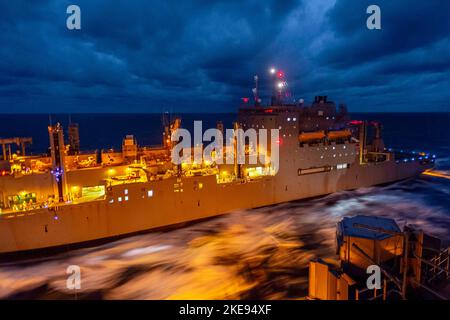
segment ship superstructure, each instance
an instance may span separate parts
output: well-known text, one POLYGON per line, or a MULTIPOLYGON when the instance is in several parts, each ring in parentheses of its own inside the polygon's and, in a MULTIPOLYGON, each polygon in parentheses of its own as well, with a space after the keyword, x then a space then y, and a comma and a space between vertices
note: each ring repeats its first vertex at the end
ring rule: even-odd
MULTIPOLYGON (((170 138, 173 132, 181 126, 181 118, 165 124, 161 146, 141 147, 132 135, 125 136, 121 150, 106 150, 99 153, 84 153, 79 148, 78 126, 71 124, 69 143, 65 144, 62 125, 48 126, 51 153, 47 156, 26 156, 24 149, 21 155, 4 154, 0 175, 0 253, 11 253, 76 244, 122 236, 219 215, 238 209, 246 209, 328 194, 334 192, 392 182, 415 176, 433 165, 434 157, 428 154, 398 154, 385 148, 381 136, 381 125, 376 122, 350 120, 345 105, 337 106, 325 96, 316 96, 312 105, 306 106, 303 101, 287 105, 275 94, 270 106, 263 106, 255 93, 255 105, 244 104, 240 109, 233 129, 278 129, 279 169, 273 171, 273 163, 241 164, 221 164, 211 161, 193 162, 174 165, 171 160, 171 150, 174 143, 170 138)), ((246 156, 260 149, 259 145, 247 144, 246 156)), ((225 149, 225 153, 236 146, 231 143, 225 149)), ((216 126, 223 131, 223 123, 216 126)), ((272 150, 263 150, 269 154, 272 150)))

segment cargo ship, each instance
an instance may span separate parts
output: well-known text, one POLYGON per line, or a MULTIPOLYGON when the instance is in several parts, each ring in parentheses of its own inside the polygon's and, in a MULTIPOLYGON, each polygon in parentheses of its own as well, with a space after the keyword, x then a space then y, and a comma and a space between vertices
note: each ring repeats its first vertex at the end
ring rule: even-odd
MULTIPOLYGON (((277 145, 279 156, 278 169, 274 170, 273 163, 239 164, 219 164, 213 161, 205 161, 173 164, 170 153, 175 143, 171 137, 181 126, 181 118, 164 121, 161 146, 140 147, 133 135, 124 137, 121 150, 105 150, 89 153, 80 150, 79 127, 74 123, 69 124, 66 141, 64 128, 59 124, 48 126, 49 140, 49 153, 41 156, 26 155, 26 145, 33 142, 31 137, 0 138, 3 159, 0 163, 0 254, 5 255, 87 244, 178 225, 219 215, 236 210, 267 206, 278 203, 320 196, 340 191, 389 183, 413 177, 433 166, 435 156, 421 152, 394 151, 384 146, 381 124, 375 121, 352 120, 345 105, 337 105, 325 96, 316 96, 312 104, 306 105, 303 100, 287 103, 287 84, 282 73, 274 75, 275 89, 270 103, 262 106, 256 86, 253 99, 244 98, 232 129, 278 129, 277 145), (11 148, 19 149, 15 154, 11 148)), ((245 150, 247 157, 259 147, 247 144, 245 150)), ((232 143, 224 152, 229 152, 236 147, 232 143)), ((223 130, 223 124, 219 121, 216 128, 223 130)))

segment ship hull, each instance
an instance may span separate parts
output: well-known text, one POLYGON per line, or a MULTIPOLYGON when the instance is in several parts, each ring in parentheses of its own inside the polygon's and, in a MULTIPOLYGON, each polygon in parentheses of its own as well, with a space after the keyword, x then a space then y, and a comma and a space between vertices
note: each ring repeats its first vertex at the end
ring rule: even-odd
POLYGON ((83 244, 89 244, 139 233, 209 218, 236 210, 266 206, 284 202, 315 197, 341 191, 389 183, 413 177, 430 167, 419 162, 398 163, 388 162, 355 165, 347 169, 304 175, 293 175, 293 172, 280 172, 274 176, 261 177, 252 181, 225 183, 217 183, 215 176, 207 176, 176 178, 144 183, 126 184, 115 188, 106 194, 106 199, 83 203, 62 205, 58 207, 1 215, 0 220, 0 255, 30 252, 37 250, 51 252, 52 249, 83 244), (197 188, 200 182, 203 188, 197 188))

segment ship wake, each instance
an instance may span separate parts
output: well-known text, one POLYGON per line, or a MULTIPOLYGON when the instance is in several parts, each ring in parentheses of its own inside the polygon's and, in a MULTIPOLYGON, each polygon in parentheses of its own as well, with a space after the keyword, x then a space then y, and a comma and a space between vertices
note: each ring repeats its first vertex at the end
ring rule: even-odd
POLYGON ((345 216, 360 214, 394 218, 401 228, 405 223, 414 224, 449 243, 450 225, 449 201, 450 183, 429 175, 421 178, 383 187, 373 187, 338 193, 316 199, 286 203, 257 209, 236 212, 176 230, 153 233, 128 238, 96 247, 72 251, 43 260, 33 260, 12 264, 0 264, 0 298, 19 299, 23 298, 36 299, 54 298, 59 299, 218 299, 260 299, 303 298, 307 293, 308 262, 313 258, 320 257, 332 262, 335 257, 335 224, 345 216), (66 288, 66 268, 71 265, 78 265, 81 269, 81 289, 75 293, 66 288))

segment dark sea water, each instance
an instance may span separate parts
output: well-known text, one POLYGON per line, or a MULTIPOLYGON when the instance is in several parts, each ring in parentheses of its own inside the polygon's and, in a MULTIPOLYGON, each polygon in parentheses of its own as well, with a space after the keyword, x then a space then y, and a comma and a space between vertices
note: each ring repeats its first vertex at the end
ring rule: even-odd
MULTIPOLYGON (((406 223, 414 224, 450 244, 450 179, 422 175, 417 178, 386 186, 366 188, 338 193, 315 199, 285 203, 268 207, 235 212, 175 230, 135 236, 100 246, 71 251, 45 258, 0 264, 0 298, 38 298, 151 299, 212 299, 229 298, 260 299, 301 298, 307 294, 308 262, 314 258, 333 259, 335 247, 335 224, 344 216, 362 214, 395 218, 401 228, 406 223), (81 266, 82 286, 76 294, 66 288, 66 270, 69 265, 81 266)), ((430 152, 438 155, 435 170, 450 178, 450 114, 356 114, 352 118, 380 120, 384 125, 384 138, 387 146, 399 149, 430 152)), ((125 134, 134 134, 141 145, 160 143, 160 115, 72 115, 72 121, 80 124, 82 149, 97 149, 119 146, 125 134)), ((34 142, 31 150, 35 153, 45 152, 48 144, 47 130, 48 115, 20 116, 0 115, 0 137, 15 136, 33 136, 34 142)), ((213 127, 220 117, 226 126, 232 123, 233 115, 183 115, 184 126, 190 128, 193 120, 205 120, 204 127, 213 127)), ((67 123, 68 116, 52 116, 52 121, 67 123)))

